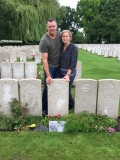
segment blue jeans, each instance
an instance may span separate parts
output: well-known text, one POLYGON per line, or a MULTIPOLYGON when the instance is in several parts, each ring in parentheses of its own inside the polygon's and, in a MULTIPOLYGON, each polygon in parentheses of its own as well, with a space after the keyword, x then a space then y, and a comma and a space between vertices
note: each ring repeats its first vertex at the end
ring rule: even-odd
MULTIPOLYGON (((70 81, 69 81, 69 111, 70 109, 74 108, 74 100, 71 93, 71 86, 72 86, 74 80, 76 75, 76 68, 74 72, 74 74, 71 74, 71 76, 70 76, 70 81)), ((66 73, 63 71, 63 72, 61 71, 61 78, 63 78, 67 72, 66 70, 66 73), (63 73, 63 74, 62 74, 63 73)))
MULTIPOLYGON (((44 87, 42 97, 42 111, 46 114, 48 114, 48 105, 47 92, 46 78, 47 78, 45 71, 44 74, 44 87)), ((60 67, 49 67, 49 71, 52 79, 59 78, 60 78, 60 67)))

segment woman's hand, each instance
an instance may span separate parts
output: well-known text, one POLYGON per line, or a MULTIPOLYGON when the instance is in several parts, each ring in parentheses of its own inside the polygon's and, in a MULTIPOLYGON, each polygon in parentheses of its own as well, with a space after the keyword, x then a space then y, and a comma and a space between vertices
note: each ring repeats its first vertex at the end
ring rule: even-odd
POLYGON ((70 80, 70 79, 69 75, 66 75, 62 78, 65 79, 68 83, 70 80))

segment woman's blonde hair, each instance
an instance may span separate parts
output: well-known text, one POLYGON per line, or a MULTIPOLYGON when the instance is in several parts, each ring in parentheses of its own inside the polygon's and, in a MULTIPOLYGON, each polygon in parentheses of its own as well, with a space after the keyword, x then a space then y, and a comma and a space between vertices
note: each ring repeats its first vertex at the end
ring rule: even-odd
POLYGON ((70 37, 70 42, 72 39, 72 33, 68 30, 63 30, 61 33, 61 37, 62 39, 62 35, 67 32, 68 33, 70 37))

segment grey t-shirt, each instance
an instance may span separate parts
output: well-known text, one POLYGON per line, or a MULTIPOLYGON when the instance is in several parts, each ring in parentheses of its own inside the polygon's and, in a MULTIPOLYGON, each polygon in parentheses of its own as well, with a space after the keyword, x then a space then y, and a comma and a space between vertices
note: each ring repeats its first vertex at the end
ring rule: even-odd
POLYGON ((40 42, 39 45, 39 51, 42 53, 48 53, 48 63, 49 67, 55 67, 59 66, 59 56, 62 43, 60 35, 60 33, 58 30, 56 33, 56 38, 54 39, 50 38, 47 33, 42 37, 40 42))

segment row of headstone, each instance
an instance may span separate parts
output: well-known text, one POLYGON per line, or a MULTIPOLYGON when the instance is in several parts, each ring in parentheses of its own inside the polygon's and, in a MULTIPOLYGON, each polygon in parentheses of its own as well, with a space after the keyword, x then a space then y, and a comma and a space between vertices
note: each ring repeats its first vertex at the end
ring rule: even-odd
POLYGON ((41 54, 38 50, 37 46, 38 47, 37 45, 36 48, 37 49, 32 48, 28 48, 28 46, 24 47, 7 47, 9 48, 5 47, 0 47, 0 62, 6 61, 10 62, 14 62, 18 60, 16 59, 19 58, 20 60, 20 62, 26 62, 27 57, 29 59, 33 59, 31 58, 35 57, 35 62, 39 64, 40 62, 41 64, 41 58, 42 60, 41 54))
POLYGON ((26 78, 36 78, 37 76, 37 63, 35 62, 12 62, 14 63, 8 62, 1 62, 0 65, 0 77, 1 79, 8 78, 18 79, 18 80, 26 78))
MULTIPOLYGON (((27 108, 27 114, 30 115, 42 115, 41 94, 41 80, 33 79, 24 79, 19 81, 20 89, 20 93, 21 105, 27 108)), ((10 115, 10 106, 9 102, 11 102, 11 100, 15 98, 19 101, 18 88, 18 80, 14 79, 1 79, 0 82, 0 111, 6 114, 10 115)))
POLYGON ((84 50, 88 50, 86 51, 93 53, 91 54, 96 54, 100 56, 109 57, 117 57, 119 62, 120 60, 120 44, 76 44, 78 48, 80 48, 84 50))
MULTIPOLYGON (((35 62, 11 62, 13 63, 9 62, 4 62, 0 63, 0 77, 1 79, 6 78, 11 78, 21 80, 19 79, 29 78, 33 78, 37 77, 37 63, 35 62)), ((78 61, 77 64, 77 73, 75 79, 76 80, 81 78, 82 70, 82 62, 78 61)))
MULTIPOLYGON (((80 79, 75 81, 75 106, 74 111, 76 114, 81 112, 83 111, 87 111, 91 113, 105 115, 116 119, 118 116, 119 105, 120 81, 115 79, 103 79, 96 81, 98 80, 90 79, 80 79)), ((27 115, 37 115, 41 116, 42 114, 42 102, 41 104, 42 99, 41 84, 41 80, 33 79, 23 79, 19 81, 15 79, 1 79, 0 82, 0 111, 2 111, 6 114, 10 115, 10 107, 9 103, 12 97, 18 99, 18 88, 20 84, 20 98, 22 106, 28 109, 27 115)), ((53 79, 52 84, 48 86, 48 115, 53 116, 57 115, 58 114, 67 116, 69 111, 68 107, 69 91, 69 84, 63 79, 53 79)))

